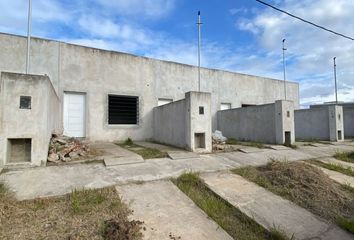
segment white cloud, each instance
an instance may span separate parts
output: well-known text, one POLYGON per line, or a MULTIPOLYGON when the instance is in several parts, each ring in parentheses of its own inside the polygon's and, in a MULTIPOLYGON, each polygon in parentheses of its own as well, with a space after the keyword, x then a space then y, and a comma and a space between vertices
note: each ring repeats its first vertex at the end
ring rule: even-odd
POLYGON ((158 18, 163 17, 168 15, 175 5, 175 0, 113 0, 115 1, 109 0, 97 0, 98 3, 105 7, 106 7, 119 14, 138 17, 145 18, 158 18))
MULTIPOLYGON (((333 57, 337 56, 338 76, 340 96, 341 100, 354 101, 354 94, 350 95, 345 93, 353 93, 354 87, 354 80, 352 68, 354 64, 354 44, 350 41, 331 34, 318 29, 271 9, 259 12, 247 20, 243 19, 236 23, 239 29, 253 33, 258 40, 258 44, 264 49, 269 52, 271 56, 267 61, 277 61, 281 56, 281 40, 286 37, 287 52, 286 50, 288 64, 287 73, 289 79, 300 81, 301 97, 301 102, 305 105, 311 101, 316 102, 333 98, 332 93, 334 81, 333 80, 333 57)), ((289 0, 279 2, 277 6, 294 14, 347 35, 354 36, 354 23, 352 14, 354 11, 354 1, 341 0, 298 1, 289 0)))

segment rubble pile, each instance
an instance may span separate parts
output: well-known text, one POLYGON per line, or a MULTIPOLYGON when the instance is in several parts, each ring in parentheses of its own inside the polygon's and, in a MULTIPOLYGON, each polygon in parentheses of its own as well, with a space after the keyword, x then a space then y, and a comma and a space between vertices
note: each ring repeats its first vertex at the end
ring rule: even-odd
POLYGON ((88 155, 90 150, 88 146, 81 141, 77 139, 57 134, 52 134, 52 137, 50 141, 48 155, 48 159, 47 157, 48 162, 58 163, 59 162, 68 162, 74 160, 80 159, 80 157, 83 157, 88 155))
POLYGON ((221 131, 216 130, 212 135, 212 143, 215 144, 225 144, 225 143, 227 139, 227 138, 223 136, 221 131))

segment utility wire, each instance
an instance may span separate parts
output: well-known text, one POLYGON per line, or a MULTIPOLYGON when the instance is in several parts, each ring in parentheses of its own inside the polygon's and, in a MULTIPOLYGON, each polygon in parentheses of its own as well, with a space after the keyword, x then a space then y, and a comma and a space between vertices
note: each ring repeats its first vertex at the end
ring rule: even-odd
POLYGON ((350 37, 340 33, 334 31, 319 25, 309 21, 297 16, 271 5, 265 2, 260 0, 255 0, 258 2, 276 10, 288 15, 299 20, 309 24, 326 31, 331 33, 345 38, 350 40, 354 41, 354 38, 350 37))

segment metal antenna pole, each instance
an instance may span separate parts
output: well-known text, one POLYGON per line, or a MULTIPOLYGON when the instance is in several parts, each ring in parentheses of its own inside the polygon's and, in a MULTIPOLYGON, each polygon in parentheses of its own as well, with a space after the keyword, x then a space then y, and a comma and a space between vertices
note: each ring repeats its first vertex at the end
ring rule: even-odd
POLYGON ((286 94, 286 70, 285 55, 285 50, 288 50, 285 47, 285 40, 287 39, 283 39, 282 42, 283 46, 282 51, 283 49, 283 66, 284 82, 284 92, 285 100, 287 99, 286 94))
POLYGON ((333 58, 334 62, 334 73, 335 87, 335 94, 336 104, 338 104, 337 90, 337 86, 336 71, 336 57, 333 58))
POLYGON ((197 21, 198 29, 198 91, 200 92, 200 81, 201 75, 200 77, 201 60, 201 53, 200 55, 201 49, 201 24, 202 26, 201 19, 201 15, 199 10, 198 12, 198 23, 197 21))
POLYGON ((27 48, 26 65, 26 74, 28 74, 30 69, 30 51, 31 33, 31 29, 32 7, 32 0, 29 0, 28 17, 28 21, 27 44, 27 48))

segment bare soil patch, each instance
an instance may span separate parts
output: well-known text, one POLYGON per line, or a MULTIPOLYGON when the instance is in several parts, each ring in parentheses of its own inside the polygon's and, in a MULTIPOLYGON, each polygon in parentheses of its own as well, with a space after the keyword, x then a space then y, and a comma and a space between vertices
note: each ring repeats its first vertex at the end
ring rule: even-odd
POLYGON ((350 232, 354 233, 354 193, 350 187, 341 185, 332 180, 320 170, 308 164, 301 162, 284 162, 274 161, 265 166, 259 167, 247 167, 233 170, 233 172, 238 174, 255 183, 293 202, 317 215, 321 216, 329 221, 334 222, 350 232))
POLYGON ((141 222, 137 221, 129 221, 128 216, 132 213, 129 209, 121 200, 118 194, 114 188, 107 188, 95 190, 88 190, 74 191, 70 194, 64 196, 24 201, 18 201, 8 192, 3 184, 0 184, 0 239, 4 240, 9 239, 66 239, 70 240, 83 239, 97 239, 136 240, 141 239, 141 222))

